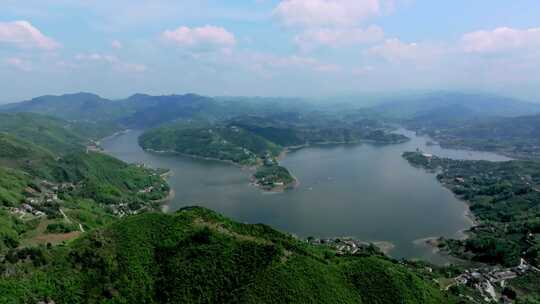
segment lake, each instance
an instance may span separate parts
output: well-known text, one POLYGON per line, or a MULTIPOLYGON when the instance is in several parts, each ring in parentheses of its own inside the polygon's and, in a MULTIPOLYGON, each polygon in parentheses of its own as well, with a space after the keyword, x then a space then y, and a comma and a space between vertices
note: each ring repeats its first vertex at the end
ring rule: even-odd
POLYGON ((161 155, 144 152, 138 145, 137 139, 141 131, 132 131, 106 139, 101 143, 106 152, 127 162, 141 162, 151 167, 172 169, 173 174, 168 181, 176 193, 175 199, 166 207, 171 212, 185 206, 199 205, 212 209, 240 222, 268 224, 277 229, 303 237, 326 237, 349 236, 368 241, 381 241, 393 243, 394 247, 388 254, 397 258, 421 258, 437 263, 443 262, 443 258, 434 254, 431 249, 419 244, 417 240, 435 236, 460 237, 460 231, 471 226, 471 221, 466 217, 467 209, 466 205, 438 183, 434 175, 411 166, 401 156, 402 152, 418 149, 440 156, 463 159, 483 159, 495 161, 508 160, 504 157, 490 153, 444 149, 438 146, 426 145, 427 139, 402 129, 399 132, 413 139, 407 143, 392 145, 358 144, 352 145, 315 146, 289 153, 281 163, 299 179, 300 184, 297 189, 277 194, 264 193, 249 184, 250 171, 223 162, 199 159, 175 155, 161 155))

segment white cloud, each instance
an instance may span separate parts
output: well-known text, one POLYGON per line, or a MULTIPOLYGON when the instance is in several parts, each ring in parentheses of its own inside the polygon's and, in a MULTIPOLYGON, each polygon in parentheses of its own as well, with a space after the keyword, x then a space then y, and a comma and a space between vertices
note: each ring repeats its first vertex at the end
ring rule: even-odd
POLYGON ((285 25, 292 26, 320 27, 323 26, 352 26, 370 17, 377 15, 381 13, 381 5, 379 0, 282 0, 274 10, 274 15, 280 19, 285 25))
POLYGON ((465 34, 462 38, 462 44, 464 52, 473 53, 493 53, 506 52, 520 50, 525 50, 540 47, 540 28, 532 28, 523 30, 504 27, 500 27, 490 31, 482 30, 465 34))
POLYGON ((13 57, 5 59, 5 63, 10 66, 20 70, 23 71, 27 72, 32 70, 32 67, 31 62, 17 57, 13 57))
POLYGON ((443 57, 452 54, 452 49, 444 45, 424 43, 415 43, 417 42, 407 43, 395 38, 385 40, 383 44, 375 46, 367 50, 368 55, 379 57, 390 63, 395 64, 407 63, 414 64, 419 68, 425 68, 442 61, 448 60, 448 57, 442 60, 443 57))
POLYGON ((371 26, 366 29, 356 28, 346 28, 340 29, 332 28, 308 30, 300 34, 295 37, 295 43, 304 50, 308 50, 319 46, 340 47, 349 45, 371 43, 379 41, 384 38, 384 32, 379 26, 371 26))
POLYGON ((111 47, 115 49, 119 49, 123 48, 123 44, 119 41, 117 40, 113 40, 111 43, 111 47))
POLYGON ((203 27, 191 28, 183 26, 175 30, 168 30, 162 33, 162 37, 164 40, 186 49, 197 51, 202 51, 225 50, 232 48, 236 45, 236 39, 234 34, 221 27, 207 25, 203 27))
POLYGON ((59 48, 61 45, 51 38, 47 37, 31 24, 27 21, 16 21, 12 22, 0 22, 0 43, 10 44, 20 48, 34 48, 46 50, 53 50, 59 48))
POLYGON ((387 39, 382 45, 376 46, 371 48, 368 52, 373 55, 379 56, 390 62, 395 62, 408 61, 415 60, 420 55, 419 49, 419 45, 416 43, 405 43, 395 38, 387 39))
POLYGON ((114 69, 119 71, 128 72, 134 72, 141 73, 146 71, 147 67, 143 64, 131 63, 125 62, 113 55, 102 54, 98 53, 82 53, 76 55, 75 59, 81 62, 88 62, 105 63, 109 65, 114 69))

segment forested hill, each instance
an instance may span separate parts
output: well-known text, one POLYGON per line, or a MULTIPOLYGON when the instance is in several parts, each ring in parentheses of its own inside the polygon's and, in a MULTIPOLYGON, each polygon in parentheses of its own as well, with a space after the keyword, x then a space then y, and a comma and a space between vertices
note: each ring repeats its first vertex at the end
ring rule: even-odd
POLYGON ((540 115, 534 115, 530 116, 486 118, 482 119, 458 120, 446 120, 446 123, 426 124, 426 121, 417 121, 409 125, 421 132, 426 133, 435 139, 443 146, 496 152, 516 158, 525 159, 540 159, 540 115))
POLYGON ((76 238, 80 233, 106 225, 118 217, 157 208, 169 193, 169 188, 162 176, 165 170, 152 170, 139 165, 130 165, 105 154, 86 150, 85 145, 92 140, 84 135, 92 133, 87 130, 81 133, 77 129, 80 123, 70 123, 57 119, 29 113, 25 114, 0 114, 0 160, 0 276, 5 274, 2 267, 6 263, 5 256, 11 252, 17 253, 41 244, 56 244, 76 238))
POLYGON ((210 120, 221 118, 230 112, 235 112, 235 109, 228 108, 211 98, 193 94, 178 95, 156 96, 141 94, 136 94, 128 98, 119 100, 108 100, 91 93, 77 93, 57 96, 43 96, 27 101, 0 106, 0 111, 8 113, 33 113, 51 116, 69 121, 106 123, 118 126, 142 128, 150 127, 181 118, 200 118, 210 120))
POLYGON ((150 213, 126 218, 108 227, 87 235, 64 247, 40 248, 24 257, 16 256, 8 257, 15 266, 9 270, 18 273, 0 280, 0 303, 16 303, 45 301, 59 303, 349 303, 455 303, 429 281, 413 271, 381 256, 374 255, 338 257, 329 248, 312 246, 263 225, 248 225, 236 223, 213 212, 202 208, 186 208, 173 215, 150 213))
POLYGON ((107 120, 113 120, 125 115, 126 107, 120 103, 115 103, 111 101, 94 94, 88 93, 76 93, 74 94, 68 94, 57 96, 49 95, 37 97, 27 101, 5 105, 0 108, 2 110, 9 112, 27 112, 53 116, 59 118, 67 120, 80 120, 84 121, 107 120))
POLYGON ((62 154, 77 151, 82 151, 90 141, 99 139, 112 133, 118 129, 114 125, 89 122, 70 122, 60 119, 33 113, 0 113, 0 132, 9 134, 18 138, 39 146, 55 154, 62 154))

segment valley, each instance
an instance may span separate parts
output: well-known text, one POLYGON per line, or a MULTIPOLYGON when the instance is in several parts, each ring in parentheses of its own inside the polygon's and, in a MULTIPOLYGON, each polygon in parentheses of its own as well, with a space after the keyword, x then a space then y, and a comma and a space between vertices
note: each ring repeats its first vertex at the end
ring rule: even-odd
POLYGON ((278 299, 284 292, 292 303, 317 298, 318 302, 371 303, 459 303, 464 298, 474 303, 488 297, 495 301, 512 296, 534 299, 538 251, 537 245, 538 172, 535 116, 519 116, 535 107, 499 97, 491 113, 476 112, 486 102, 478 96, 443 94, 426 115, 417 98, 365 108, 345 105, 331 109, 303 101, 289 105, 290 100, 275 98, 276 106, 270 107, 258 98, 213 98, 193 94, 162 96, 138 95, 115 101, 86 93, 57 96, 46 96, 0 108, 0 293, 4 299, 69 302, 130 301, 167 302, 185 300, 259 303, 261 299, 278 299), (498 147, 486 146, 495 137, 498 147), (178 282, 179 271, 189 275, 178 282), (196 272, 190 265, 196 265, 204 272, 196 272), (325 289, 314 288, 325 281, 325 289))

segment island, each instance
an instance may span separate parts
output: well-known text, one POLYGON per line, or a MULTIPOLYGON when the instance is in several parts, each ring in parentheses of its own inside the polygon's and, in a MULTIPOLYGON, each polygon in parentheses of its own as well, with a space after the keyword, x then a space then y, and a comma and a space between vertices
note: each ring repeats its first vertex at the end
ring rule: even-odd
POLYGON ((282 192, 288 189, 291 189, 298 185, 297 179, 293 176, 291 174, 287 168, 281 166, 275 162, 269 161, 262 166, 258 167, 257 171, 253 174, 252 179, 253 183, 257 186, 266 191, 277 192, 282 192))

